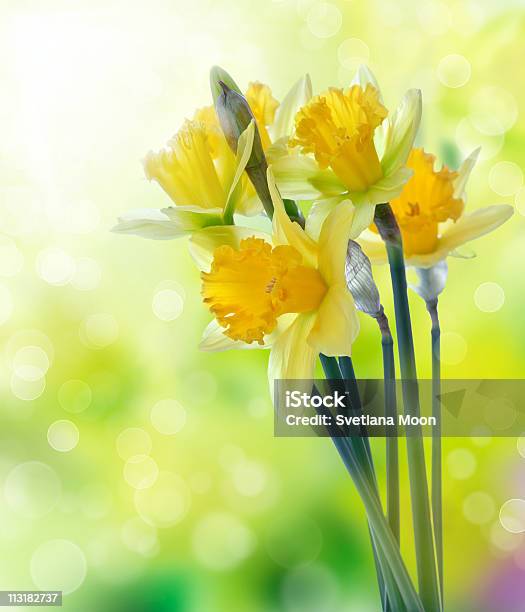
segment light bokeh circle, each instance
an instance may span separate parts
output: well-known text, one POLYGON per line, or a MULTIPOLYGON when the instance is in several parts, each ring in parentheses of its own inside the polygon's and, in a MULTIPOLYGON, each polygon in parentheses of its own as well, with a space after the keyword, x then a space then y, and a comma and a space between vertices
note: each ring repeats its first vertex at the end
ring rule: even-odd
POLYGON ((156 430, 165 435, 173 435, 179 432, 185 425, 187 418, 187 413, 185 409, 177 400, 171 399, 165 399, 159 401, 151 408, 150 419, 153 426, 156 430))
POLYGON ((68 452, 74 449, 78 444, 80 435, 77 426, 72 421, 63 419, 56 421, 49 426, 47 434, 47 438, 50 445, 53 449, 59 452, 68 452))
POLYGON ((137 513, 145 522, 155 527, 164 528, 170 527, 180 522, 186 515, 189 509, 191 501, 190 489, 184 480, 172 472, 160 471, 154 485, 147 488, 136 490, 134 500, 137 513))
POLYGON ((47 541, 39 546, 32 555, 30 565, 30 571, 32 579, 36 587, 41 590, 60 590, 66 595, 78 589, 84 581, 87 569, 85 556, 79 546, 68 540, 60 539, 47 541))
POLYGON ((514 498, 506 501, 502 506, 500 510, 499 517, 500 522, 504 529, 511 533, 516 533, 514 534, 525 532, 525 499, 514 498))
POLYGON ((474 301, 478 309, 483 312, 490 313, 496 312, 501 309, 505 301, 505 293, 502 287, 498 283, 492 282, 484 282, 477 287, 474 293, 474 301))
POLYGON ((45 463, 34 461, 29 461, 18 465, 11 469, 6 478, 4 488, 4 494, 7 504, 11 510, 25 517, 35 519, 46 515, 56 506, 61 495, 61 483, 55 471, 45 463))

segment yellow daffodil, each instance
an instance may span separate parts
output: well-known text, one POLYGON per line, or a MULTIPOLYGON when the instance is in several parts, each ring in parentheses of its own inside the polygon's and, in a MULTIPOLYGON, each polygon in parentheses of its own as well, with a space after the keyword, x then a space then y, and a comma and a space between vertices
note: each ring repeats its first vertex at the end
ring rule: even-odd
MULTIPOLYGON (((158 152, 150 152, 143 163, 147 178, 156 181, 169 196, 176 205, 165 209, 141 209, 132 211, 121 216, 114 232, 133 234, 156 239, 170 239, 186 235, 204 227, 220 225, 231 222, 234 212, 250 216, 261 212, 262 206, 251 183, 243 171, 249 160, 254 138, 253 127, 248 128, 238 146, 237 157, 233 154, 223 134, 214 108, 210 106, 197 110, 192 120, 187 120, 179 131, 168 143, 166 148, 158 152)), ((293 126, 293 118, 298 108, 305 103, 311 95, 311 85, 308 75, 293 86, 281 105, 274 99, 268 86, 258 82, 250 83, 246 94, 265 150, 271 149, 272 142, 279 142, 288 138, 293 126)))
MULTIPOLYGON (((414 173, 399 196, 390 202, 402 235, 405 260, 408 265, 423 268, 430 268, 446 258, 449 254, 461 256, 457 249, 466 243, 479 237, 495 229, 513 215, 512 207, 508 205, 495 205, 465 213, 465 186, 477 159, 478 150, 474 151, 464 162, 457 172, 452 171, 445 167, 435 170, 435 157, 417 148, 411 151, 407 164, 414 173)), ((362 234, 358 241, 373 262, 383 262, 387 260, 384 244, 377 234, 367 231, 362 234)))
POLYGON ((306 230, 315 237, 328 213, 341 199, 350 199, 357 209, 362 229, 371 223, 375 204, 391 200, 398 195, 411 174, 405 165, 420 123, 421 111, 421 95, 419 90, 409 90, 395 113, 390 117, 382 101, 377 82, 367 68, 361 67, 353 84, 346 90, 333 88, 313 98, 300 109, 295 119, 295 133, 290 142, 291 152, 273 160, 273 169, 279 189, 284 197, 299 200, 313 200, 317 202, 312 209, 306 230))
POLYGON ((311 239, 299 225, 289 220, 269 169, 268 177, 274 208, 272 236, 241 226, 209 227, 195 233, 190 240, 190 251, 202 271, 202 292, 204 301, 215 318, 206 330, 201 345, 202 350, 218 351, 230 348, 270 348, 269 379, 312 378, 317 357, 321 353, 333 356, 348 355, 360 328, 353 300, 345 282, 345 265, 348 241, 352 231, 352 215, 348 215, 348 207, 344 201, 328 215, 317 242, 311 239))

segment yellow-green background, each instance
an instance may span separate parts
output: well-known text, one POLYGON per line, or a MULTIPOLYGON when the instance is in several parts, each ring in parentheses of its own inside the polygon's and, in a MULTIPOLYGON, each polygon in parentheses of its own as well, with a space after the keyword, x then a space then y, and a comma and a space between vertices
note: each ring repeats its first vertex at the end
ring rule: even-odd
MULTIPOLYGON (((517 167, 493 166, 503 160, 524 166, 525 13, 519 2, 421 2, 282 0, 28 1, 3 2, 0 7, 0 321, 0 486, 0 589, 65 588, 65 609, 77 611, 362 611, 379 609, 365 519, 360 502, 328 439, 274 439, 263 352, 203 354, 196 347, 209 316, 200 302, 198 278, 183 241, 155 242, 109 233, 117 215, 131 208, 167 206, 167 197, 143 176, 140 160, 150 148, 159 148, 197 107, 209 104, 208 69, 218 62, 244 87, 251 79, 269 83, 278 99, 304 72, 310 72, 315 90, 348 84, 359 58, 367 60, 380 80, 386 104, 393 109, 407 87, 421 87, 424 104, 420 144, 452 161, 481 143, 485 151, 469 185, 469 207, 508 202, 525 213, 525 196, 517 167), (186 412, 186 425, 174 436, 159 432, 151 422, 152 408, 164 399, 186 412), (169 474, 135 497, 133 469, 155 467, 169 474), (146 507, 181 520, 158 531, 138 516, 146 507), (67 422, 64 439, 54 422, 67 419, 79 430, 79 443, 66 453, 56 450, 75 429, 67 422), (168 298, 168 318, 177 304, 177 293, 184 299, 181 315, 168 322, 156 316, 161 298, 168 298), (132 441, 117 437, 127 428, 141 429, 132 441), (192 498, 188 508, 177 512, 181 497, 192 498)), ((525 497, 525 466, 514 439, 446 440, 444 461, 446 594, 449 610, 523 610, 517 586, 525 573, 525 543, 502 528, 497 517, 505 500, 525 497), (510 599, 498 602, 495 585, 510 599)), ((506 227, 472 245, 478 259, 451 261, 449 281, 441 302, 444 374, 450 377, 521 377, 524 371, 524 220, 518 210, 506 227), (499 284, 485 298, 489 308, 505 300, 494 313, 478 309, 475 290, 486 281, 499 284)), ((381 376, 378 336, 374 323, 365 319, 355 349, 355 366, 360 377, 381 376)), ((422 302, 411 296, 420 374, 429 374, 428 322, 422 302)), ((408 488, 403 480, 403 549, 411 563, 408 488)), ((376 271, 385 304, 391 310, 386 270, 376 271)), ((376 462, 383 479, 383 447, 376 441, 376 462)))

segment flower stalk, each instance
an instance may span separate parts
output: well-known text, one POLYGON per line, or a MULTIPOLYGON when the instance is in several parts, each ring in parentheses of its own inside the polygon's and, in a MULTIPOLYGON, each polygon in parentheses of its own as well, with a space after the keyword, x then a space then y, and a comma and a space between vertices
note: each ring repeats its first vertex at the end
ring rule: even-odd
MULTIPOLYGON (((419 419, 420 413, 416 366, 407 290, 407 286, 401 234, 389 203, 377 205, 374 219, 378 230, 386 246, 394 295, 394 302, 405 414, 419 419)), ((406 435, 409 472, 419 591, 425 609, 439 612, 442 608, 439 585, 436 569, 436 561, 429 500, 424 447, 421 424, 407 426, 406 435)))
POLYGON ((442 451, 441 428, 441 408, 439 398, 441 391, 440 339, 440 326, 438 312, 438 297, 425 303, 431 318, 432 325, 431 332, 432 376, 432 415, 437 420, 432 432, 432 459, 431 463, 432 501, 432 509, 436 546, 436 553, 441 594, 443 599, 443 521, 442 498, 442 451))
POLYGON ((386 437, 386 466, 387 488, 387 518, 392 532, 398 543, 400 542, 400 504, 399 481, 399 457, 397 431, 397 411, 396 380, 393 341, 388 319, 382 306, 376 318, 382 337, 382 350, 384 381, 385 409, 385 416, 392 418, 394 423, 392 427, 391 434, 386 437))
MULTIPOLYGON (((354 449, 350 443, 351 439, 340 435, 338 431, 334 431, 334 426, 329 426, 329 432, 333 442, 363 502, 373 535, 373 541, 377 546, 378 558, 384 576, 389 599, 392 610, 408 610, 412 612, 424 612, 425 608, 413 585, 400 553, 399 548, 386 520, 377 494, 362 470, 354 449)), ((322 414, 329 414, 326 408, 321 407, 317 410, 322 414)))
MULTIPOLYGON (((328 429, 332 439, 355 483, 356 479, 348 467, 357 463, 357 469, 361 472, 357 476, 365 478, 369 489, 381 509, 381 513, 384 520, 375 472, 368 437, 365 429, 356 430, 345 436, 339 429, 332 427, 328 429)), ((385 556, 384 545, 374 528, 369 518, 369 529, 373 553, 382 605, 384 611, 404 609, 402 595, 389 559, 385 556)), ((327 379, 344 382, 350 394, 350 403, 354 411, 360 411, 361 405, 352 360, 347 357, 340 358, 339 362, 333 357, 319 356, 327 379)), ((367 510, 365 499, 361 496, 367 510)))

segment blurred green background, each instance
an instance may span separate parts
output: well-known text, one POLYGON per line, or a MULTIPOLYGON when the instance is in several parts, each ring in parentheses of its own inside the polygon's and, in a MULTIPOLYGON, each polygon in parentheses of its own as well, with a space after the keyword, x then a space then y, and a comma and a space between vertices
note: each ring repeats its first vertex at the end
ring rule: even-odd
MULTIPOLYGON (((66 611, 301 612, 376 611, 379 605, 364 515, 358 498, 328 439, 274 439, 263 351, 202 354, 196 347, 209 316, 200 301, 198 278, 183 241, 153 242, 109 233, 118 214, 133 208, 167 206, 167 196, 144 178, 140 161, 149 149, 160 147, 197 108, 209 104, 208 71, 213 63, 226 67, 243 87, 252 79, 269 83, 278 100, 305 71, 311 73, 315 91, 348 84, 358 63, 368 62, 379 78, 387 106, 393 110, 407 87, 421 87, 425 106, 419 144, 455 163, 479 144, 484 148, 468 190, 470 208, 497 203, 513 203, 518 212, 502 229, 472 245, 478 259, 450 261, 449 281, 441 302, 444 374, 449 377, 521 377, 525 371, 524 264, 525 189, 523 184, 525 105, 525 13, 522 2, 283 0, 152 0, 132 3, 119 0, 18 1, 1 3, 0 190, 0 548, 0 589, 64 589, 66 611)), ((525 497, 525 440, 486 438, 445 440, 445 545, 446 597, 449 610, 523 611, 525 575, 524 502, 505 502, 525 497), (501 510, 517 514, 520 534, 504 530, 499 517, 501 510)), ((375 323, 362 319, 362 332, 355 346, 355 366, 359 377, 381 377, 380 345, 375 323)), ((419 372, 430 374, 429 325, 423 303, 412 295, 419 372)), ((403 481, 403 549, 410 560, 408 487, 403 481)), ((376 271, 389 314, 391 307, 386 269, 376 271)), ((374 442, 379 473, 384 477, 383 443, 374 442)))

